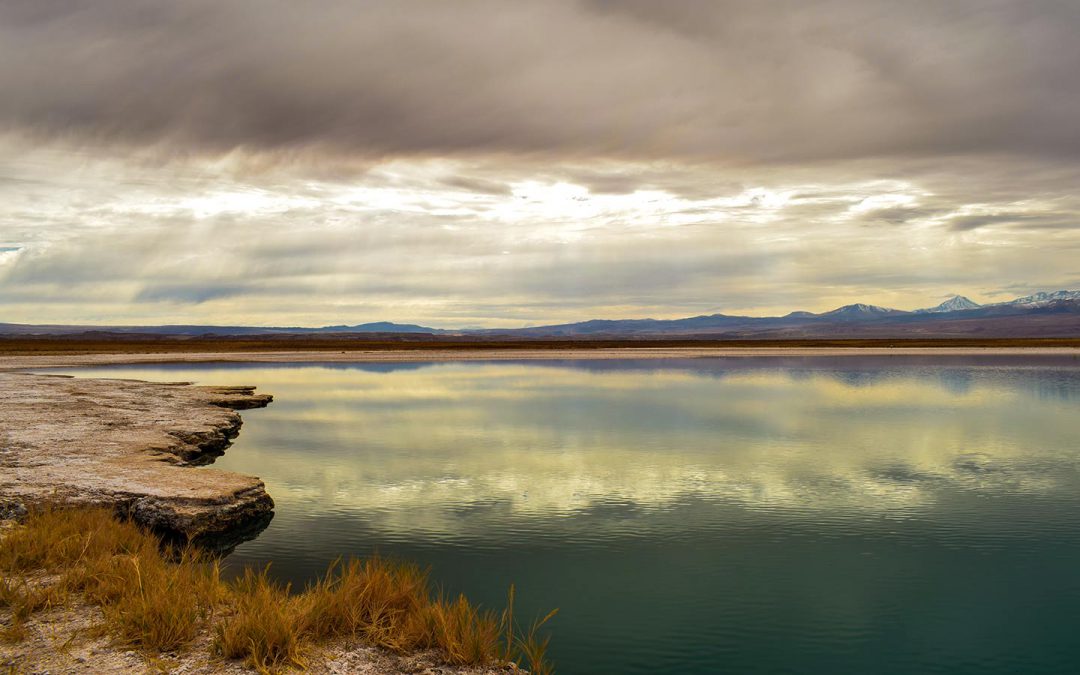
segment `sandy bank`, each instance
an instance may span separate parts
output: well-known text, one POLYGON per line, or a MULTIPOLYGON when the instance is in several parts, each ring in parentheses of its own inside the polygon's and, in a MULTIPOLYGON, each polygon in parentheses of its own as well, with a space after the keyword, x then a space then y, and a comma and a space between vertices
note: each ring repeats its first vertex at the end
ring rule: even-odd
POLYGON ((256 351, 163 352, 73 354, 53 353, 37 355, 0 355, 0 370, 130 364, 231 362, 252 363, 325 362, 345 363, 362 362, 516 360, 577 360, 802 357, 933 356, 1080 356, 1080 347, 905 347, 886 348, 866 347, 736 347, 637 347, 633 348, 559 349, 425 349, 328 351, 324 350, 256 351))
POLYGON ((194 470, 186 466, 222 452, 238 432, 242 421, 235 410, 265 406, 272 397, 254 393, 251 387, 198 387, 181 384, 157 384, 125 380, 88 379, 18 373, 0 373, 0 509, 11 514, 32 503, 53 500, 74 504, 100 504, 113 506, 148 527, 192 537, 217 534, 265 518, 274 506, 260 479, 219 470, 194 470))

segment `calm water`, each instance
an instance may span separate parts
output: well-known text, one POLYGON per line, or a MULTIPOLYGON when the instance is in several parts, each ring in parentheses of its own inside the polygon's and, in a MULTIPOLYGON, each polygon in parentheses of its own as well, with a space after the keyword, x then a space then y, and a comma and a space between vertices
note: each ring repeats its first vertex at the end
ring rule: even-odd
POLYGON ((128 367, 65 372, 219 384, 254 384, 277 398, 267 410, 244 411, 245 429, 216 467, 260 475, 278 504, 271 527, 230 556, 230 565, 273 563, 274 574, 302 585, 339 555, 379 552, 430 563, 440 585, 498 607, 511 581, 519 588, 519 610, 529 614, 557 606, 553 654, 561 673, 1080 673, 1080 360, 1071 357, 910 360, 846 357, 831 359, 707 359, 660 361, 128 367))

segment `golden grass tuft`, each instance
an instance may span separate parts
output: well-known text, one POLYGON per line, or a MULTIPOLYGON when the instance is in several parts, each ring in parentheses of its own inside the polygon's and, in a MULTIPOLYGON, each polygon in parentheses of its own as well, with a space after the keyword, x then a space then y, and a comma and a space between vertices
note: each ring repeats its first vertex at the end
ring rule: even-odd
POLYGON ((445 655, 447 662, 453 665, 462 665, 490 662, 497 659, 509 658, 513 655, 500 650, 501 625, 493 612, 481 610, 470 603, 463 595, 459 595, 455 600, 440 598, 427 608, 432 641, 445 655))
POLYGON ((354 559, 332 563, 324 576, 296 595, 270 581, 265 570, 260 575, 248 570, 243 577, 232 584, 235 612, 216 626, 214 645, 219 654, 227 658, 242 658, 259 670, 303 663, 303 645, 308 642, 320 643, 343 637, 359 638, 368 644, 401 653, 437 648, 451 665, 482 665, 507 660, 500 642, 502 627, 496 615, 473 607, 463 595, 452 601, 432 597, 428 574, 415 565, 375 557, 362 560, 354 559))
POLYGON ((227 659, 243 659, 262 673, 286 664, 304 668, 303 652, 306 639, 300 605, 303 599, 290 596, 288 586, 279 586, 269 579, 266 569, 258 574, 247 568, 243 576, 231 586, 233 613, 214 627, 213 649, 227 659))
POLYGON ((25 527, 17 528, 4 535, 4 546, 0 548, 0 569, 10 573, 37 571, 53 572, 72 567, 85 561, 103 556, 135 552, 147 544, 147 535, 134 524, 116 520, 111 511, 101 508, 62 509, 51 506, 31 511, 25 527))
POLYGON ((102 605, 109 630, 119 642, 146 650, 163 651, 176 650, 194 639, 221 598, 218 565, 202 561, 194 552, 186 551, 179 555, 175 564, 168 562, 161 556, 121 556, 112 560, 111 579, 102 580, 113 588, 101 597, 114 597, 113 601, 102 605), (116 584, 128 584, 123 592, 115 594, 116 584))
POLYGON ((242 659, 262 673, 285 667, 304 668, 308 646, 341 638, 357 638, 368 644, 402 653, 435 648, 450 665, 483 665, 512 660, 539 675, 553 672, 546 660, 547 639, 538 635, 554 611, 522 632, 513 619, 514 588, 501 615, 478 608, 461 595, 451 599, 432 593, 428 572, 415 565, 377 557, 336 562, 300 594, 271 580, 267 570, 256 572, 249 569, 233 582, 222 582, 218 564, 192 549, 165 548, 157 537, 103 509, 42 509, 31 513, 25 525, 5 535, 0 556, 0 609, 10 610, 10 624, 0 629, 0 638, 17 641, 24 633, 24 622, 34 612, 64 604, 74 593, 102 608, 104 623, 100 628, 119 643, 149 653, 180 650, 206 629, 212 635, 212 649, 224 659, 242 659), (30 583, 30 575, 53 579, 51 583, 30 583))
POLYGON ((309 632, 318 640, 344 636, 357 636, 374 645, 397 651, 405 651, 427 646, 416 618, 429 601, 427 574, 414 565, 403 563, 392 563, 377 556, 366 560, 352 559, 344 563, 340 561, 331 564, 326 574, 305 590, 304 622, 309 632))

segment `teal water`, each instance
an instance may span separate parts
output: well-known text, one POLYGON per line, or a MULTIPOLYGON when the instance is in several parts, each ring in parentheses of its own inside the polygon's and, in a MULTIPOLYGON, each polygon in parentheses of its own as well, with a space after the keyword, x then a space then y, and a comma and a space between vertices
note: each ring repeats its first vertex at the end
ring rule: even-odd
POLYGON ((270 562, 275 576, 302 585, 339 555, 379 553, 423 561, 443 587, 499 608, 510 582, 518 586, 518 610, 529 615, 558 606, 553 628, 553 656, 560 673, 1080 673, 1080 361, 1073 357, 885 358, 846 357, 826 359, 706 359, 655 361, 486 362, 116 367, 64 372, 82 375, 254 385, 276 396, 270 408, 243 412, 244 431, 215 467, 260 475, 278 505, 269 529, 231 554, 229 567, 270 562))

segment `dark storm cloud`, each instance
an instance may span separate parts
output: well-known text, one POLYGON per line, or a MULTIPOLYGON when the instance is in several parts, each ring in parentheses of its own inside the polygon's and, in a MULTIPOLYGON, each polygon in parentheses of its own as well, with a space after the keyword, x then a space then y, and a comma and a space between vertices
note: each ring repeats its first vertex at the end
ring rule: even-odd
POLYGON ((451 177, 440 180, 439 184, 446 187, 455 188, 470 192, 491 195, 509 195, 511 192, 509 186, 504 183, 494 181, 465 177, 451 177))
POLYGON ((972 230, 990 226, 1011 226, 1038 229, 1067 229, 1080 228, 1080 214, 1042 214, 1020 213, 994 213, 992 214, 969 215, 954 217, 949 220, 950 229, 958 231, 972 230))
POLYGON ((941 214, 940 210, 924 207, 891 207, 871 211, 863 220, 869 224, 898 225, 903 225, 915 220, 941 214))
MULTIPOLYGON (((1073 157, 1080 153, 1080 39, 1080 4, 1074 1, 934 0, 864 0, 723 2, 606 0, 534 2, 291 2, 275 0, 155 2, 147 1, 7 0, 0 7, 0 125, 17 134, 152 146, 179 153, 245 150, 286 155, 297 150, 353 157, 466 154, 583 158, 610 156, 744 162, 989 152, 1073 157)), ((609 191, 631 189, 609 176, 609 191)))
POLYGON ((251 285, 239 284, 193 283, 191 284, 157 284, 146 286, 137 293, 135 298, 136 302, 175 302, 191 304, 199 304, 212 300, 228 298, 259 293, 262 289, 251 285))

